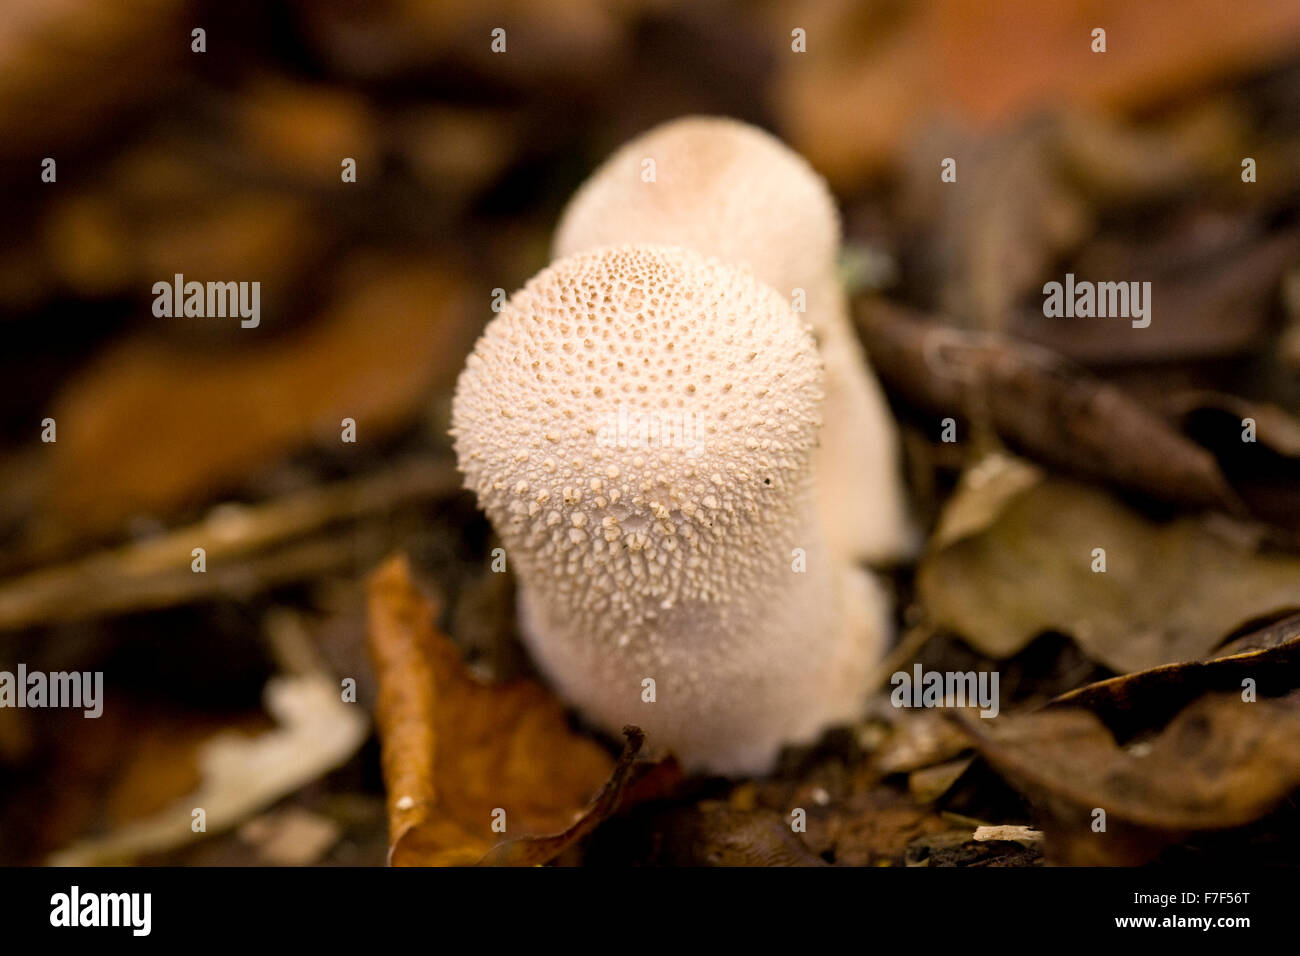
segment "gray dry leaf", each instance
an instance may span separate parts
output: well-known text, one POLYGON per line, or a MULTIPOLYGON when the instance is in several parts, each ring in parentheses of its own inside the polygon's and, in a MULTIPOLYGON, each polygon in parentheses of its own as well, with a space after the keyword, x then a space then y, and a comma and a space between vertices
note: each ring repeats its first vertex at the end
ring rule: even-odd
POLYGON ((1120 673, 1204 657, 1242 624, 1300 608, 1300 558, 1256 552, 1246 535, 1226 535, 1219 530, 1227 519, 1180 518, 1164 524, 1150 521, 1095 487, 1044 475, 1028 481, 1025 468, 1004 465, 995 469, 977 466, 952 497, 918 573, 918 595, 931 624, 957 633, 980 651, 999 660, 1013 656, 1044 631, 1069 634, 1090 658, 1120 673), (1105 573, 1094 571, 1094 549, 1105 549, 1105 573))

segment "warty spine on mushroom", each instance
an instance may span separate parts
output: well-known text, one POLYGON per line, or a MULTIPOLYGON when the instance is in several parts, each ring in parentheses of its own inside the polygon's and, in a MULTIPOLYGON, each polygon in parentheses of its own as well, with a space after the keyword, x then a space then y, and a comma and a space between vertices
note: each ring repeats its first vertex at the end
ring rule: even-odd
POLYGON ((730 118, 691 116, 664 123, 622 145, 593 173, 569 202, 556 233, 552 254, 557 258, 587 249, 630 242, 675 245, 750 268, 758 279, 789 298, 795 289, 804 289, 808 319, 818 338, 826 375, 825 427, 815 467, 830 543, 865 562, 896 560, 915 549, 916 535, 907 515, 895 425, 850 322, 846 298, 837 273, 841 221, 825 180, 799 155, 764 130, 730 118), (654 159, 654 181, 642 179, 643 161, 654 159))
POLYGON ((460 468, 512 557, 519 585, 521 631, 536 662, 561 693, 611 734, 630 722, 645 728, 649 742, 675 751, 687 766, 729 774, 767 771, 783 744, 811 740, 827 725, 856 717, 885 625, 884 601, 866 578, 825 544, 811 466, 821 420, 824 374, 811 332, 783 295, 761 283, 747 270, 676 247, 626 246, 581 253, 558 260, 528 283, 488 325, 459 379, 453 407, 453 431, 460 468), (672 441, 602 440, 602 431, 623 409, 642 415, 695 416, 694 446, 672 441), (645 679, 654 680, 655 702, 642 701, 645 679), (807 570, 794 570, 795 549, 801 549, 807 570))

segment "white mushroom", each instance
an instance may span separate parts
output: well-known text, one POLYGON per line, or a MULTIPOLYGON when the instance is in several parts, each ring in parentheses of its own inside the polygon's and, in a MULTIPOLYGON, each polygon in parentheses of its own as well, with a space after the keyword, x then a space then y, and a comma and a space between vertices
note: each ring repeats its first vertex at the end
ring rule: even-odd
POLYGON ((743 269, 676 247, 628 246, 566 256, 531 280, 488 325, 459 379, 453 407, 453 430, 460 468, 505 544, 519 582, 522 632, 536 662, 564 696, 611 734, 630 722, 644 727, 650 743, 675 751, 687 767, 725 773, 760 773, 769 770, 782 744, 812 740, 828 725, 856 718, 886 624, 885 603, 871 580, 825 545, 812 464, 821 420, 823 373, 813 336, 785 298, 743 269))
POLYGON ((679 245, 728 262, 747 265, 755 276, 790 300, 800 288, 806 295, 807 316, 817 336, 826 371, 825 429, 815 466, 822 504, 831 510, 824 521, 832 544, 862 561, 896 560, 915 546, 899 469, 898 437, 881 391, 870 370, 848 318, 847 302, 835 268, 840 242, 840 218, 825 182, 804 159, 763 130, 731 119, 692 116, 658 126, 619 148, 574 195, 556 232, 553 254, 557 258, 582 250, 628 243, 679 245))

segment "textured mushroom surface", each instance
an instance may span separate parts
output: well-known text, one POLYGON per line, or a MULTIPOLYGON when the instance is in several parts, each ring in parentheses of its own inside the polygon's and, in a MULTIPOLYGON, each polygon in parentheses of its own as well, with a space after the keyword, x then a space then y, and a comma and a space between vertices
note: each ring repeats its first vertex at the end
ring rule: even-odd
POLYGON ((452 427, 461 470, 503 540, 519 580, 522 630, 536 661, 561 692, 608 732, 639 723, 651 743, 674 750, 688 766, 723 772, 760 772, 769 768, 782 744, 810 739, 830 723, 854 718, 885 627, 883 602, 873 583, 827 547, 815 498, 812 463, 821 424, 824 372, 811 331, 783 297, 744 269, 673 247, 626 246, 564 257, 529 282, 487 327, 457 385, 452 427))
POLYGON ((900 474, 896 428, 849 321, 845 297, 836 271, 841 227, 833 198, 824 181, 803 158, 763 130, 735 120, 713 117, 686 117, 658 126, 622 146, 590 177, 569 203, 554 237, 554 256, 625 243, 676 245, 746 267, 792 303, 802 296, 806 317, 816 333, 826 369, 825 429, 815 468, 823 506, 834 510, 824 517, 831 543, 854 557, 870 561, 895 559, 910 551, 913 543, 900 474))

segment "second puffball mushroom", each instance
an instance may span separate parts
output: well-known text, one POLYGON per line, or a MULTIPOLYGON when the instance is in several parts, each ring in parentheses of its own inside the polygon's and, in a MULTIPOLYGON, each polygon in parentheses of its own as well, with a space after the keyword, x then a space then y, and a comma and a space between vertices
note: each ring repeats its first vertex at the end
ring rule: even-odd
POLYGON ((895 424, 850 322, 848 304, 836 270, 841 238, 839 215, 828 186, 805 159, 763 129, 726 117, 689 116, 666 122, 626 142, 595 171, 571 199, 556 231, 553 254, 558 258, 582 250, 629 243, 679 246, 750 269, 757 278, 791 300, 798 297, 815 334, 825 369, 825 425, 814 465, 830 543, 855 559, 870 562, 893 561, 913 551, 915 535, 908 519, 895 424))
POLYGON ((727 773, 760 773, 770 769, 782 744, 813 740, 826 726, 858 716, 865 682, 885 631, 885 605, 873 582, 826 545, 811 469, 823 410, 823 368, 810 330, 783 296, 743 269, 673 246, 624 246, 574 254, 552 264, 516 293, 487 327, 459 379, 453 407, 453 431, 460 467, 507 548, 519 582, 521 627, 532 656, 559 691, 596 723, 615 734, 628 722, 644 727, 650 743, 675 751, 688 768, 727 773))

